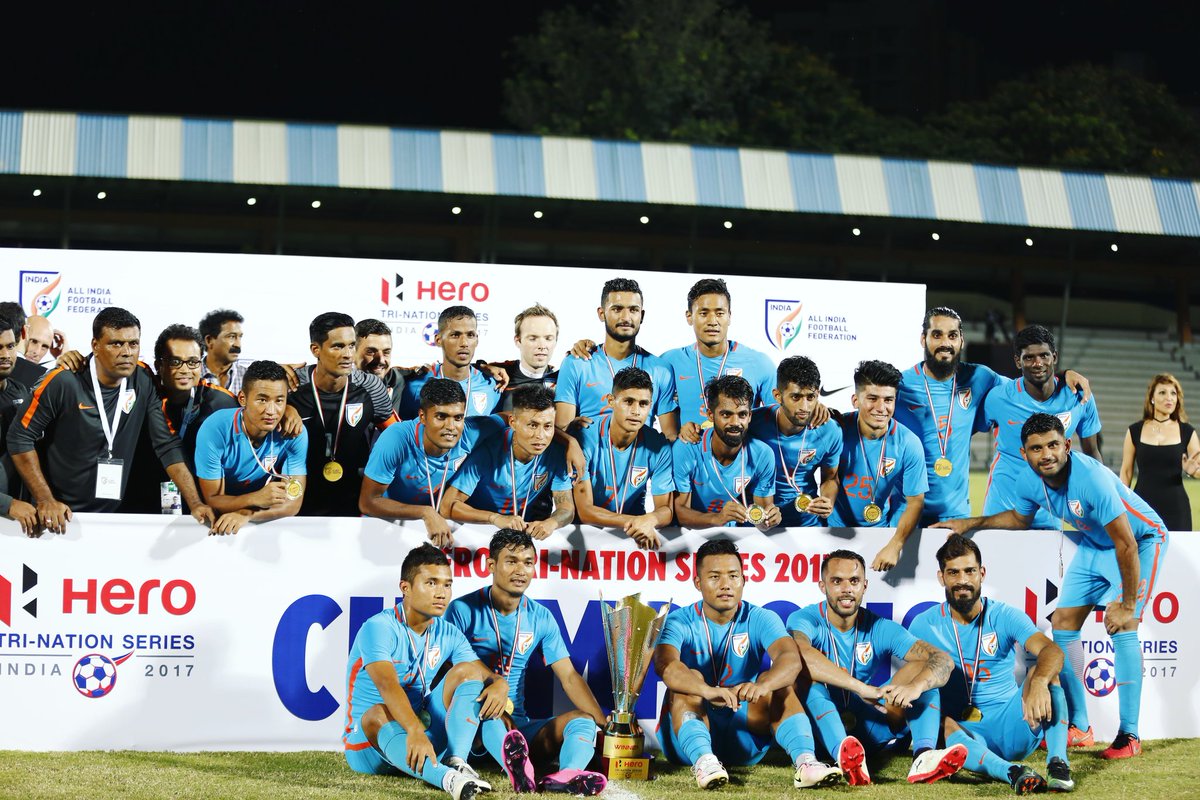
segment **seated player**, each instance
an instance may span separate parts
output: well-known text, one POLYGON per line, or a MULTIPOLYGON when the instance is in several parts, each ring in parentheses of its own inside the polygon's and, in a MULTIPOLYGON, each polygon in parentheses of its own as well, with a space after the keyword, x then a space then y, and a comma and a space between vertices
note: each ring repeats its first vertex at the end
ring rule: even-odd
POLYGON ((828 421, 813 429, 815 414, 819 406, 820 373, 814 361, 802 356, 792 356, 781 361, 776 372, 775 403, 754 410, 750 426, 751 437, 770 446, 776 457, 776 478, 774 500, 781 512, 783 526, 825 526, 838 490, 838 469, 842 448, 842 433, 838 424, 828 421), (819 466, 821 478, 818 486, 816 471, 819 466))
POLYGON ((435 377, 425 382, 420 391, 421 409, 417 418, 392 425, 385 430, 374 445, 364 473, 359 502, 360 511, 366 515, 391 519, 423 520, 431 542, 440 547, 452 544, 451 525, 437 510, 446 484, 478 440, 501 432, 506 424, 499 415, 465 417, 465 393, 456 381, 435 377))
POLYGON ((400 585, 402 602, 367 619, 356 634, 349 653, 347 671, 347 720, 342 737, 346 761, 354 771, 369 774, 407 774, 443 789, 456 800, 467 800, 492 788, 454 753, 468 751, 483 718, 497 719, 504 707, 508 692, 507 682, 480 662, 461 632, 442 618, 451 597, 452 578, 448 558, 428 542, 408 552, 402 565, 400 585), (454 664, 440 681, 435 681, 444 664, 454 664))
POLYGON ((928 486, 921 443, 917 436, 893 419, 900 374, 892 365, 881 361, 861 361, 854 372, 855 391, 852 400, 855 410, 843 420, 843 444, 840 465, 841 486, 829 522, 831 527, 895 527, 893 537, 876 555, 871 565, 875 571, 888 571, 898 562, 904 544, 916 526, 928 486))
MULTIPOLYGON (((597 726, 605 723, 603 712, 583 677, 575 670, 555 619, 546 607, 525 595, 535 572, 537 555, 532 538, 524 532, 504 528, 490 538, 487 565, 493 584, 452 601, 445 618, 467 637, 479 659, 509 683, 511 731, 483 728, 484 745, 509 774, 514 790, 519 793, 543 790, 590 796, 601 793, 607 782, 603 775, 586 769, 594 754, 597 726), (539 647, 545 664, 549 664, 574 709, 550 719, 530 719, 526 713, 526 669, 539 647), (535 765, 545 774, 540 781, 535 778, 535 765), (551 771, 550 766, 556 759, 558 769, 551 771)), ((536 691, 545 697, 550 687, 538 686, 536 691)))
POLYGON ((658 529, 670 525, 673 518, 672 499, 674 488, 670 445, 663 435, 646 424, 651 412, 653 389, 650 375, 639 367, 625 367, 615 374, 608 403, 611 413, 599 418, 595 425, 580 429, 578 434, 587 464, 587 479, 578 481, 574 487, 574 500, 581 523, 620 528, 643 548, 656 549, 659 544, 658 529), (654 509, 646 512, 646 491, 652 494, 654 509))
POLYGON ((467 398, 466 409, 467 416, 489 415, 498 407, 502 398, 502 389, 488 372, 473 364, 478 343, 478 326, 475 312, 467 306, 451 306, 442 311, 438 318, 438 328, 434 343, 442 350, 443 360, 413 373, 406 381, 399 413, 401 419, 415 418, 419 411, 420 390, 425 381, 431 378, 446 378, 457 381, 462 387, 467 398))
POLYGON ((681 527, 700 528, 749 524, 765 530, 780 524, 781 515, 773 500, 775 488, 775 456, 766 444, 748 436, 754 390, 744 378, 734 375, 724 375, 710 381, 705 390, 710 425, 697 444, 678 439, 671 448, 676 496, 674 502, 676 516, 681 527))
POLYGON ((827 599, 790 614, 786 625, 796 642, 813 681, 802 697, 823 745, 836 760, 851 786, 871 783, 865 756, 880 752, 911 729, 913 759, 908 778, 909 783, 931 783, 954 774, 965 763, 966 749, 960 745, 935 750, 939 733, 937 689, 946 683, 953 666, 948 654, 913 636, 902 626, 862 606, 867 584, 865 560, 856 552, 837 549, 824 557, 819 585, 827 599), (888 672, 894 659, 906 663, 888 682, 878 686, 871 683, 883 666, 888 672), (936 713, 923 713, 932 706, 936 713))
POLYGON ((563 444, 555 440, 553 393, 535 383, 514 392, 510 429, 478 443, 452 478, 439 505, 440 516, 457 521, 480 523, 528 532, 534 539, 544 539, 559 528, 572 523, 575 513, 563 444), (538 497, 547 492, 552 494, 553 511, 544 519, 528 519, 529 514, 538 497))
POLYGON ((1067 713, 1065 697, 1057 679, 1063 663, 1063 653, 1020 609, 981 596, 982 583, 986 573, 977 544, 961 535, 951 534, 937 552, 939 582, 945 587, 946 602, 923 611, 910 625, 911 634, 949 652, 956 663, 952 675, 940 691, 943 731, 947 745, 961 744, 967 748, 966 769, 1009 783, 1018 795, 1047 790, 1070 792, 1074 787, 1066 755, 1067 713), (1013 763, 1028 757, 1045 737, 1049 782, 1029 767, 1013 763), (1037 660, 1020 688, 1014 677, 1014 649, 1019 647, 1037 660))
POLYGON ((1021 428, 1022 453, 1030 468, 1020 475, 1011 489, 1015 508, 988 517, 944 522, 937 525, 963 533, 977 528, 1028 529, 1040 508, 1079 531, 1081 539, 1066 575, 1051 622, 1055 642, 1077 662, 1064 668, 1059 677, 1068 700, 1072 726, 1068 741, 1090 745, 1094 738, 1087 716, 1084 690, 1080 678, 1084 663, 1079 631, 1095 606, 1106 606, 1104 623, 1113 643, 1121 726, 1112 745, 1101 754, 1107 760, 1140 755, 1139 721, 1142 678, 1142 652, 1137 631, 1144 609, 1152 596, 1168 545, 1166 527, 1156 512, 1100 462, 1072 450, 1060 417, 1040 413, 1030 416, 1021 428))
POLYGON ((240 408, 215 411, 201 426, 196 445, 196 468, 201 492, 207 502, 221 515, 236 512, 240 518, 228 533, 235 533, 246 521, 261 522, 297 515, 306 484, 307 433, 303 431, 294 439, 284 439, 278 431, 288 392, 286 372, 279 364, 269 361, 255 361, 244 372, 238 397, 240 408))
POLYGON ((737 545, 725 538, 706 541, 696 552, 693 582, 702 600, 669 613, 655 649, 654 667, 667 689, 662 708, 659 729, 664 755, 673 762, 690 765, 700 789, 717 789, 730 779, 724 765, 754 765, 762 759, 773 740, 785 750, 795 766, 794 787, 807 788, 833 785, 841 779, 841 770, 816 761, 811 725, 793 685, 804 663, 777 614, 741 600, 746 579, 737 545), (764 654, 770 661, 770 668, 762 672, 764 654))

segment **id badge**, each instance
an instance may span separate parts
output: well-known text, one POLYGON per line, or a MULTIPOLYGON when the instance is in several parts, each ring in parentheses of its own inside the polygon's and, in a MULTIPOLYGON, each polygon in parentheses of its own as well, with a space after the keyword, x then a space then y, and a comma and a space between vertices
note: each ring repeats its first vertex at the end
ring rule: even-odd
POLYGON ((105 499, 120 500, 123 468, 123 459, 98 458, 95 495, 96 499, 105 499))

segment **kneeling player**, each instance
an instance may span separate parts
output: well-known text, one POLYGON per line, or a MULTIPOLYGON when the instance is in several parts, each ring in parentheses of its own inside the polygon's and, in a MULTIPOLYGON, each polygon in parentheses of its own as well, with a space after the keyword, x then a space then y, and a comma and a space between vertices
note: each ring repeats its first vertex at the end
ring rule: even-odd
POLYGON ((489 544, 488 568, 494 583, 453 601, 445 618, 469 638, 478 657, 509 682, 512 730, 505 735, 486 724, 482 731, 485 746, 507 770, 515 790, 520 793, 541 789, 581 795, 598 795, 607 783, 603 775, 585 770, 594 753, 597 725, 604 723, 604 714, 587 684, 573 666, 556 621, 546 607, 524 595, 535 572, 536 551, 530 534, 505 528, 494 535, 489 544), (558 678, 574 710, 549 719, 529 719, 525 709, 525 671, 537 648, 558 678), (557 757, 558 769, 536 781, 533 765, 545 767, 557 757))
POLYGON ((958 661, 950 678, 940 691, 946 744, 963 744, 968 750, 966 768, 1009 783, 1019 795, 1047 790, 1070 791, 1074 788, 1066 756, 1067 725, 1065 696, 1057 678, 1063 662, 1063 652, 1018 609, 998 601, 980 597, 985 571, 978 546, 971 540, 953 533, 937 552, 939 582, 945 587, 946 602, 922 612, 910 625, 910 633, 948 651, 958 661), (1044 736, 1047 748, 1049 782, 1028 767, 1013 763, 1030 755, 1044 736), (1019 646, 1037 659, 1021 690, 1014 678, 1014 649, 1019 646))
POLYGON ((906 726, 910 726, 914 759, 907 779, 911 783, 931 783, 953 774, 963 766, 968 751, 961 745, 935 750, 939 731, 937 689, 944 685, 954 665, 946 653, 913 636, 904 627, 861 606, 868 583, 864 558, 851 550, 835 550, 823 559, 820 587, 828 599, 792 613, 786 622, 813 679, 804 700, 824 747, 835 758, 851 786, 871 783, 865 760, 866 754, 882 751, 892 741, 903 736, 906 726), (890 666, 891 659, 902 659, 906 664, 881 688, 868 683, 883 665, 890 666), (936 713, 926 714, 931 705, 936 713))
POLYGON ((696 552, 693 584, 701 593, 701 601, 669 613, 655 651, 655 668, 667 690, 660 720, 660 732, 664 754, 673 762, 691 764, 698 786, 707 790, 721 787, 729 777, 723 764, 754 765, 763 758, 773 738, 788 754, 795 766, 794 785, 799 789, 837 784, 842 771, 815 761, 812 728, 793 686, 803 664, 798 651, 776 613, 741 601, 745 578, 737 546, 727 539, 714 539, 703 544, 696 552), (770 669, 760 672, 764 654, 770 658, 770 669))
POLYGON ((447 556, 428 543, 410 551, 403 562, 400 585, 403 602, 369 618, 355 636, 348 659, 347 723, 342 736, 348 765, 357 772, 372 774, 406 773, 447 791, 456 800, 465 800, 492 788, 460 759, 445 758, 440 764, 436 753, 468 752, 482 718, 496 718, 504 710, 509 684, 479 661, 461 632, 441 618, 450 600, 452 579, 447 556), (447 661, 454 664, 438 684, 434 679, 447 661), (434 716, 443 724, 430 724, 434 716))

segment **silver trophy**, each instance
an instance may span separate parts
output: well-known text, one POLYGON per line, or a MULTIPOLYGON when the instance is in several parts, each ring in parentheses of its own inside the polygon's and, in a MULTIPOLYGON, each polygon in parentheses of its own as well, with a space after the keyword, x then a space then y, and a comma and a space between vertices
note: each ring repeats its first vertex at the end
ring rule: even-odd
POLYGON ((607 656, 613 689, 614 704, 611 719, 605 729, 602 756, 603 769, 608 778, 649 779, 649 759, 644 756, 645 740, 636 723, 635 706, 653 657, 653 652, 664 623, 670 604, 663 604, 658 611, 640 601, 640 594, 632 594, 610 605, 602 600, 601 609, 607 656))

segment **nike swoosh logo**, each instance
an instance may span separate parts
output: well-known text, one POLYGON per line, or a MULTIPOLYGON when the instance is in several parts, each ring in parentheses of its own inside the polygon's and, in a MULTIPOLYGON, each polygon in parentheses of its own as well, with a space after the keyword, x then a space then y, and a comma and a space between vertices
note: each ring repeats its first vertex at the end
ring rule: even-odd
POLYGON ((300 417, 301 421, 308 421, 312 419, 313 418, 311 415, 306 417, 300 417))
POLYGON ((693 376, 689 375, 681 375, 677 376, 679 380, 688 380, 692 379, 693 376))
POLYGON ((820 389, 820 396, 825 397, 830 396, 846 389, 849 388, 849 385, 834 389, 830 390, 820 389))
POLYGON ((19 405, 24 403, 24 399, 22 398, 18 398, 14 400, 14 405, 19 405))
POLYGON ((909 405, 908 408, 913 411, 922 409, 924 407, 921 405, 909 405))
POLYGON ((81 410, 95 409, 95 406, 91 406, 83 404, 84 403, 79 403, 77 407, 81 410))
POLYGON ((1024 424, 1021 421, 1007 420, 1007 424, 1012 425, 1020 425, 1024 424))
POLYGON ((488 641, 490 637, 472 637, 472 642, 477 642, 488 641))
POLYGON ((584 385, 588 388, 592 388, 598 385, 598 382, 588 382, 584 385))

